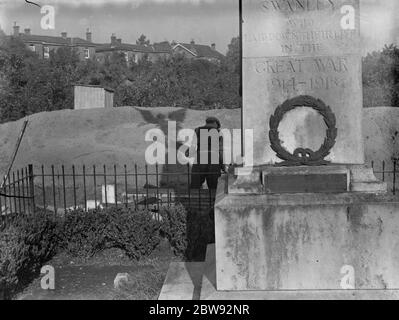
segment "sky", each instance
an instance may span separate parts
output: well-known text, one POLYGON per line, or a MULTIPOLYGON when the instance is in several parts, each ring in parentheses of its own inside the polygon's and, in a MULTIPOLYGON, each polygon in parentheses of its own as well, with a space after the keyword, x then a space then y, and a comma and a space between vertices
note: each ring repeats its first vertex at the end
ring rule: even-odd
MULTIPOLYGON (((93 41, 97 43, 105 43, 110 41, 110 37, 113 32, 126 43, 134 43, 141 34, 145 34, 152 42, 168 41, 189 42, 193 39, 196 43, 205 44, 216 43, 217 48, 221 53, 226 53, 228 44, 239 33, 238 0, 31 0, 41 5, 52 5, 56 8, 55 25, 55 30, 41 30, 40 23, 42 15, 38 7, 30 4, 26 4, 24 0, 0 0, 0 25, 7 34, 11 34, 14 21, 21 27, 21 33, 25 27, 31 28, 32 34, 51 35, 58 35, 65 30, 71 36, 85 38, 86 29, 91 28, 93 41)), ((361 0, 361 24, 364 52, 381 49, 386 43, 398 43, 399 37, 399 23, 395 19, 399 14, 399 5, 397 0, 361 0)))
POLYGON ((111 33, 115 33, 124 43, 134 43, 141 34, 145 34, 152 42, 168 41, 189 42, 193 39, 196 43, 209 45, 215 43, 219 52, 226 53, 228 45, 233 37, 238 36, 239 31, 238 24, 238 1, 228 0, 123 0, 106 1, 86 0, 81 1, 73 0, 68 1, 42 0, 35 0, 38 4, 43 5, 48 4, 56 7, 55 30, 42 30, 40 26, 41 15, 38 7, 27 4, 22 0, 0 0, 0 23, 2 28, 7 34, 11 34, 14 21, 20 25, 22 33, 24 28, 30 27, 33 34, 59 35, 62 31, 67 31, 69 35, 85 38, 86 28, 91 28, 93 41, 97 43, 110 42, 111 33))

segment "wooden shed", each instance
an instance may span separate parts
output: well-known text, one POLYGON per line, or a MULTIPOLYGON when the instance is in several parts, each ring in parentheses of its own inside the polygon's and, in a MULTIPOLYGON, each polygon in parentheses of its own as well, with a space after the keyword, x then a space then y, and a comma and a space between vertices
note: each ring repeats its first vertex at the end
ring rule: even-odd
POLYGON ((113 108, 113 99, 114 91, 111 89, 93 85, 74 85, 74 110, 84 109, 105 108, 113 108))

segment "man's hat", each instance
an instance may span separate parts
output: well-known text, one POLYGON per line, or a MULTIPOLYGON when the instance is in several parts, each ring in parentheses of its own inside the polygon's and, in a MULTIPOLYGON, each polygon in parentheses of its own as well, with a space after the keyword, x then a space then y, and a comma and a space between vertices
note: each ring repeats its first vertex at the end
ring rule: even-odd
POLYGON ((221 127, 221 123, 220 122, 216 117, 207 117, 206 120, 207 125, 209 123, 216 123, 219 129, 221 127))

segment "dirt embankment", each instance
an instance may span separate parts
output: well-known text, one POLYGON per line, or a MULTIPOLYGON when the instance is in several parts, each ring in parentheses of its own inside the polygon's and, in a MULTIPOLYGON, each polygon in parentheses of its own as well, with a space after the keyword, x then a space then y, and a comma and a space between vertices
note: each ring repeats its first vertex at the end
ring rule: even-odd
MULTIPOLYGON (((145 134, 149 129, 158 128, 167 133, 167 126, 168 120, 176 121, 178 130, 182 128, 194 128, 203 124, 206 116, 215 116, 219 118, 225 128, 240 128, 240 110, 215 110, 201 111, 171 108, 144 108, 123 107, 111 109, 71 110, 39 113, 29 117, 29 124, 13 169, 24 167, 30 163, 38 166, 43 164, 47 166, 53 165, 58 166, 62 164, 68 167, 86 165, 101 165, 126 164, 130 166, 136 163, 141 166, 145 164, 144 154, 149 143, 144 140, 145 134)), ((366 160, 369 164, 373 159, 377 165, 384 160, 390 162, 392 156, 399 156, 398 142, 399 138, 399 108, 380 107, 364 109, 363 121, 366 160)), ((0 172, 4 172, 11 157, 14 146, 24 119, 0 125, 0 172)))
MULTIPOLYGON (((149 129, 158 128, 167 134, 168 120, 176 121, 177 129, 186 128, 194 128, 203 124, 207 116, 215 116, 219 118, 224 128, 240 128, 240 110, 219 110, 201 111, 171 108, 144 108, 123 107, 111 109, 73 110, 38 113, 29 117, 29 124, 14 166, 15 169, 31 164, 38 166, 43 165, 48 166, 53 165, 58 166, 62 164, 66 167, 86 165, 100 165, 126 164, 131 166, 136 163, 140 165, 145 165, 144 153, 150 143, 145 141, 145 134, 149 129)), ((10 159, 21 127, 24 119, 0 125, 0 172, 4 172, 10 159)))

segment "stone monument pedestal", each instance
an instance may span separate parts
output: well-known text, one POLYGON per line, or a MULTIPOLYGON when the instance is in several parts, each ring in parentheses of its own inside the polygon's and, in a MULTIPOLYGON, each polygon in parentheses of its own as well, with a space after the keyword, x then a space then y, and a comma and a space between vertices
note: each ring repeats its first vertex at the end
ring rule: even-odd
POLYGON ((181 298, 220 299, 224 300, 247 299, 399 299, 399 202, 384 192, 384 184, 375 179, 372 171, 363 166, 330 166, 314 168, 283 168, 262 166, 250 171, 238 169, 239 177, 229 176, 228 188, 221 182, 215 206, 215 220, 216 244, 208 247, 207 258, 203 264, 195 263, 171 265, 160 299, 181 298), (316 175, 310 179, 319 179, 318 175, 338 176, 337 184, 341 188, 346 187, 347 191, 300 193, 271 193, 265 188, 266 176, 279 176, 289 175, 288 182, 295 179, 296 175, 308 176, 310 173, 316 175), (356 190, 362 186, 368 186, 361 192, 356 190), (343 183, 343 177, 350 179, 343 183))
POLYGON ((262 166, 249 171, 242 169, 237 169, 238 177, 228 185, 229 194, 219 194, 215 207, 216 253, 216 288, 222 291, 253 291, 266 290, 270 291, 309 290, 341 290, 346 268, 353 271, 354 288, 361 290, 399 289, 399 212, 399 203, 395 202, 384 192, 386 185, 375 178, 371 170, 363 166, 295 167, 286 168, 262 166), (305 184, 303 189, 312 188, 312 182, 321 189, 310 192, 301 192, 301 185, 293 185, 292 181, 305 184))

